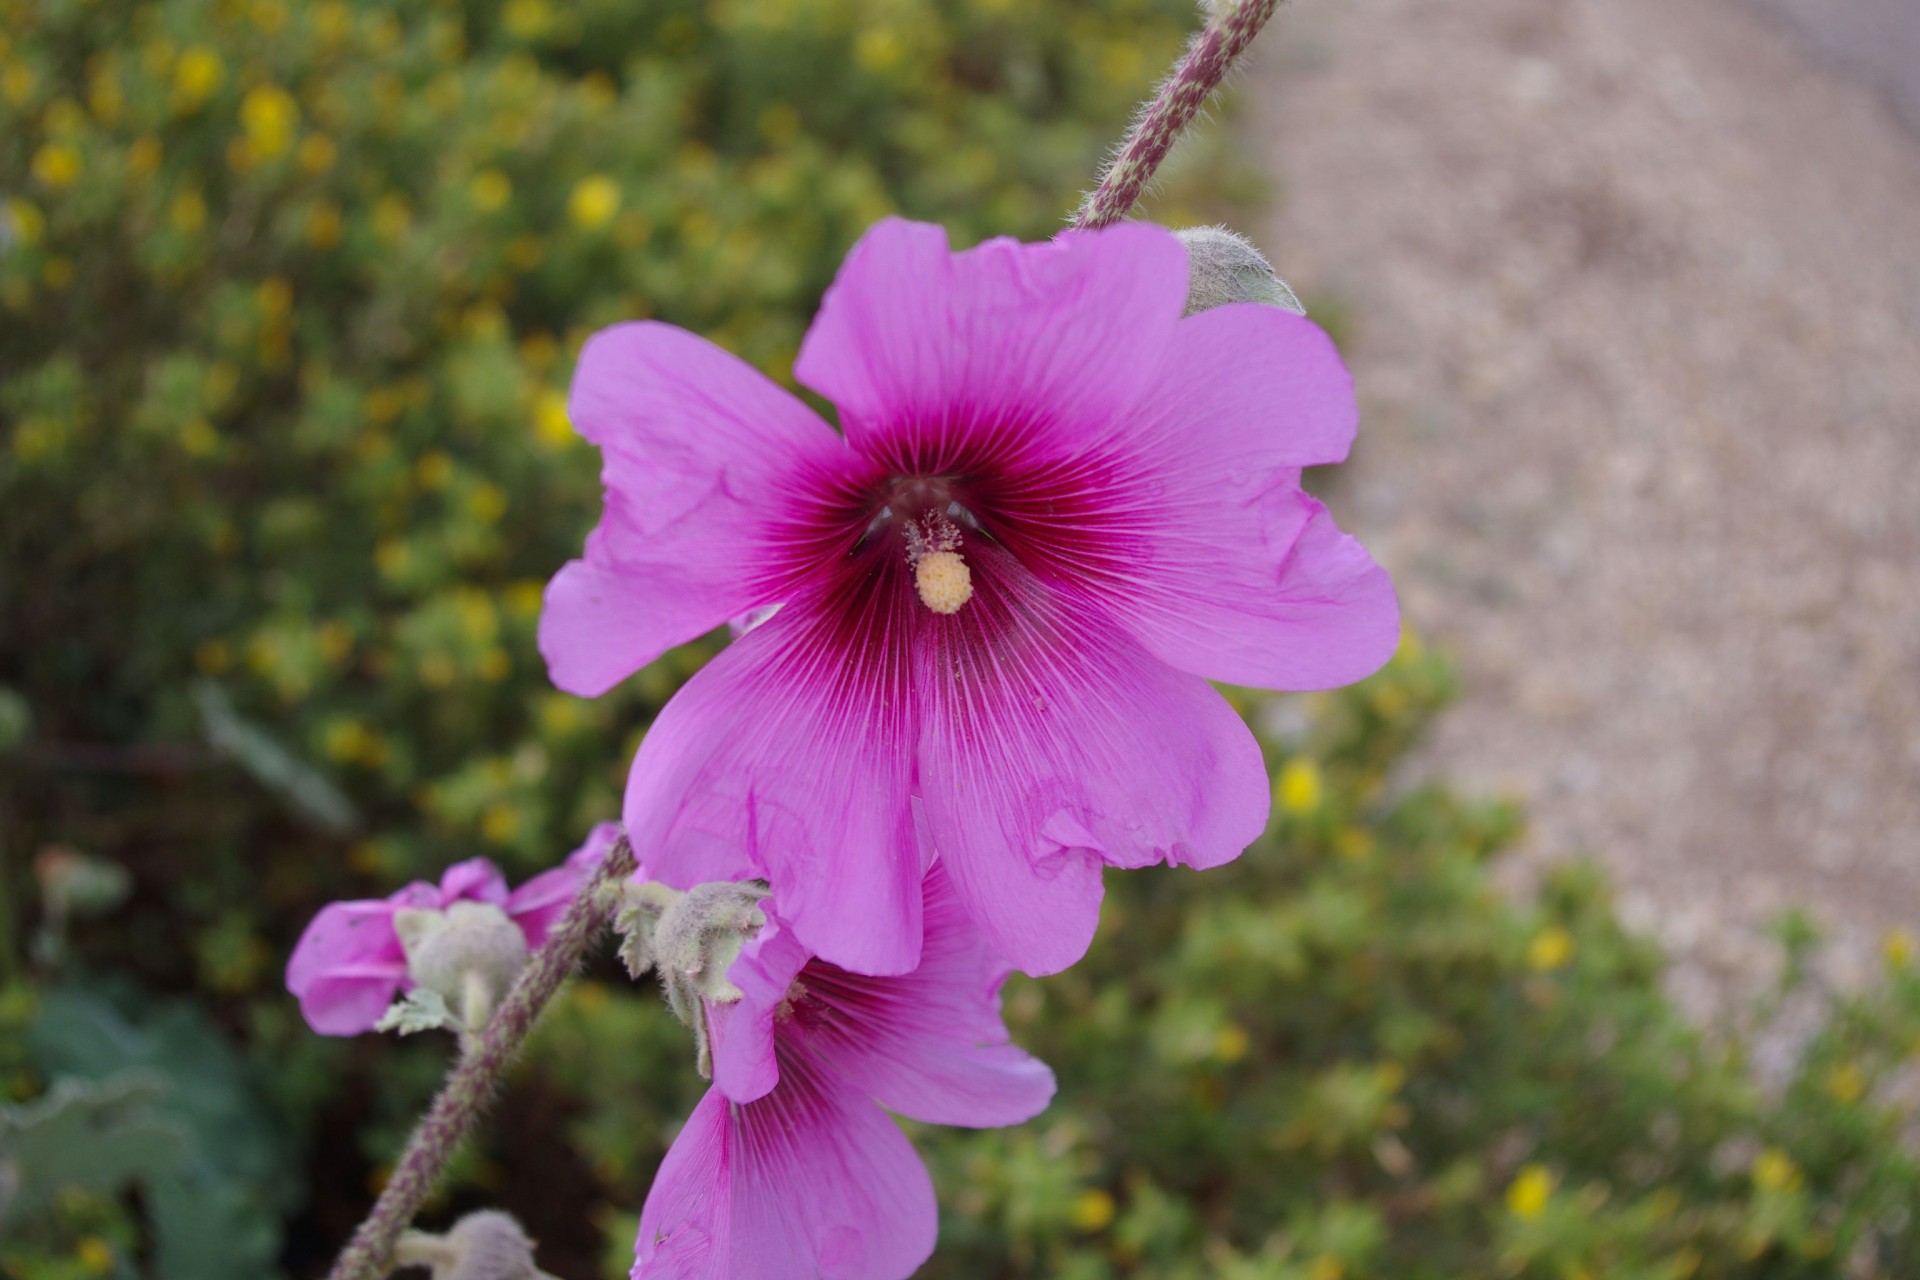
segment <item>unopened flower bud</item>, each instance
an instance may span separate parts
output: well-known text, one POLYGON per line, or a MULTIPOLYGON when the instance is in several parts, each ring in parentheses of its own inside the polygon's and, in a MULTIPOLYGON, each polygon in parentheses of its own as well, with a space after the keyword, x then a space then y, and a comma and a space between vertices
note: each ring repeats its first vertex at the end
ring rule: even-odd
POLYGON ((1250 241, 1223 226, 1186 228, 1175 232, 1187 250, 1189 265, 1189 289, 1184 315, 1190 315, 1224 304, 1248 302, 1272 305, 1304 316, 1305 310, 1289 287, 1275 275, 1269 263, 1250 241))
POLYGON ((497 1210, 483 1210, 465 1215, 444 1237, 413 1231, 401 1238, 394 1257, 398 1267, 430 1267, 432 1280, 551 1280, 534 1264, 534 1243, 513 1216, 497 1210))
POLYGON ((743 993, 726 975, 744 946, 767 922, 759 905, 771 892, 765 881, 709 882, 683 892, 655 882, 626 886, 624 905, 616 917, 615 928, 624 935, 619 953, 636 979, 650 966, 656 968, 671 1012, 694 1033, 701 1075, 709 1074, 705 1002, 727 1004, 740 1000, 743 993))
POLYGON ((758 904, 770 894, 764 881, 706 883, 695 886, 661 916, 653 936, 654 964, 684 980, 697 997, 724 1003, 740 999, 742 992, 727 979, 727 971, 745 945, 767 921, 758 904))
POLYGON ((492 1008, 527 964, 529 952, 523 930, 499 907, 487 902, 457 901, 443 911, 404 909, 393 914, 394 927, 407 957, 409 977, 416 987, 440 995, 470 1031, 483 1025, 492 1008))

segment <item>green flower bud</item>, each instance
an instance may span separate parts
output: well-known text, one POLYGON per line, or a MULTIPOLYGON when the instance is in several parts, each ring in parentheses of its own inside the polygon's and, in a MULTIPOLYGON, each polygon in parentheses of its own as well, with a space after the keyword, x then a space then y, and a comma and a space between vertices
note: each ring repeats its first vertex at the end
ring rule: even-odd
POLYGON ((477 1031, 526 964, 530 955, 522 929, 499 907, 488 903, 457 901, 444 911, 402 909, 394 914, 394 926, 408 960, 409 976, 418 988, 439 995, 468 1031, 477 1031))
POLYGON ((1223 226, 1185 228, 1175 232, 1187 250, 1190 271, 1188 295, 1184 314, 1189 316, 1223 304, 1248 302, 1271 305, 1305 316, 1305 310, 1292 290, 1276 276, 1268 262, 1249 240, 1223 226))
POLYGON ((705 1002, 733 1003, 744 993, 727 979, 727 971, 742 949, 767 922, 758 904, 771 893, 764 881, 702 883, 683 893, 658 883, 627 885, 625 902, 614 924, 623 937, 620 954, 635 979, 651 967, 656 968, 671 1011, 695 1034, 700 1074, 710 1075, 709 1046, 705 1026, 705 1002))
POLYGON ((402 1236, 395 1250, 395 1264, 400 1267, 425 1267, 431 1270, 431 1280, 552 1280, 534 1264, 534 1243, 513 1216, 497 1210, 482 1210, 464 1216, 443 1237, 415 1231, 402 1236))

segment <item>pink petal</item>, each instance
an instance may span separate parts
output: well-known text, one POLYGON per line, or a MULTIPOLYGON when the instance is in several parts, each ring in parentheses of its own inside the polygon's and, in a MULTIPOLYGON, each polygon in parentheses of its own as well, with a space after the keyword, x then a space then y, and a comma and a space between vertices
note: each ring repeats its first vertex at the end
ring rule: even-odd
POLYGON ((1387 660, 1399 641, 1398 611, 1391 583, 1359 544, 1339 533, 1319 503, 1299 490, 1300 467, 1341 460, 1352 442, 1356 419, 1351 380, 1331 341, 1312 322, 1278 308, 1246 305, 1210 309, 1180 322, 1156 383, 1116 432, 1115 455, 1131 455, 1103 475, 1107 491, 1089 503, 1074 533, 1083 543, 1112 553, 1093 576, 1104 602, 1165 662, 1210 678, 1264 687, 1308 690, 1338 686, 1369 675, 1387 660))
POLYGON ((1206 868, 1235 858, 1264 828, 1270 801, 1259 747, 1243 722, 1204 680, 1170 669, 1095 608, 1065 599, 1037 583, 1009 554, 979 539, 969 545, 976 593, 950 618, 926 614, 915 661, 922 701, 919 784, 934 845, 969 913, 1001 956, 1030 974, 1057 972, 1082 956, 1097 922, 1100 865, 1134 867, 1162 861, 1206 868))
POLYGON ((992 438, 1041 445, 1054 452, 1088 432, 1101 432, 1144 391, 1184 304, 1187 282, 1186 254, 1170 231, 1144 224, 1122 224, 1098 233, 1067 233, 1052 243, 1024 244, 1000 238, 954 255, 941 227, 890 219, 877 223, 850 252, 801 347, 794 376, 836 404, 848 439, 859 452, 931 475, 992 438))
POLYGON ((466 900, 502 905, 508 900, 508 890, 504 875, 486 858, 474 858, 449 866, 443 874, 440 883, 441 901, 436 905, 441 908, 452 905, 455 901, 466 900))
POLYGON ((857 972, 903 972, 918 963, 921 859, 908 810, 912 741, 903 676, 889 659, 892 646, 849 646, 837 630, 845 621, 827 610, 794 602, 725 650, 675 695, 650 728, 633 763, 624 809, 629 836, 657 878, 680 889, 705 881, 766 877, 788 924, 807 949, 857 972))
POLYGON ((594 828, 585 844, 569 856, 564 864, 534 876, 507 896, 504 908, 520 927, 526 938, 529 949, 537 949, 619 839, 618 824, 602 823, 594 828))
POLYGON ((1055 1091, 1051 1070, 1012 1044, 999 1014, 999 989, 1009 971, 970 919, 951 889, 945 870, 937 863, 926 879, 924 942, 920 967, 910 974, 887 978, 863 977, 816 960, 798 975, 805 993, 781 1031, 799 1038, 835 1072, 891 1110, 931 1123, 984 1127, 1020 1123, 1044 1109, 1055 1091))
POLYGON ((391 920, 397 905, 391 901, 354 901, 333 903, 323 908, 302 933, 287 964, 286 984, 299 1001, 304 1018, 317 1033, 329 1035, 354 1035, 371 1029, 390 1006, 406 976, 405 957, 391 920))
POLYGON ((555 684, 574 693, 596 696, 658 655, 772 599, 780 589, 779 557, 770 551, 782 515, 809 486, 807 475, 847 465, 845 445, 810 409, 738 358, 682 330, 651 321, 617 326, 593 336, 582 351, 569 410, 580 432, 603 449, 606 504, 602 522, 588 541, 586 558, 567 565, 549 586, 539 643, 555 684))
POLYGON ((932 1254, 938 1217, 930 1178, 905 1136, 885 1113, 800 1054, 781 1065, 781 1087, 753 1104, 733 1104, 716 1088, 706 1094, 669 1150, 642 1210, 632 1280, 905 1280, 932 1254))
POLYGON ((707 1005, 714 1087, 736 1103, 752 1102, 766 1095, 779 1081, 774 1039, 775 1021, 795 979, 814 957, 770 911, 767 926, 747 945, 728 971, 728 979, 744 992, 739 1002, 707 1005))

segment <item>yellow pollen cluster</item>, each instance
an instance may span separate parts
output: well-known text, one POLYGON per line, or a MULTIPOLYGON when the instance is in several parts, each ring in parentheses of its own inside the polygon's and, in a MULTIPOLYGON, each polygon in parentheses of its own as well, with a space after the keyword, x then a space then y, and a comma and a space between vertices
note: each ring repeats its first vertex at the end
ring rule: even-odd
POLYGON ((960 555, 953 551, 941 550, 921 556, 915 566, 915 585, 921 601, 933 612, 950 616, 965 605, 972 595, 970 570, 960 555))

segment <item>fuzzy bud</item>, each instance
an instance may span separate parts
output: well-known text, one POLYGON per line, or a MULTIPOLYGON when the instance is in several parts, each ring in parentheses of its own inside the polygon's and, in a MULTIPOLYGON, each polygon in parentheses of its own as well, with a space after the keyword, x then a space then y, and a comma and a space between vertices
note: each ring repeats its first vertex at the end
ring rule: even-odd
POLYGON ((682 892, 656 882, 628 886, 614 926, 624 937, 619 953, 636 979, 650 967, 657 969, 671 1012, 694 1032, 701 1074, 710 1074, 704 1002, 726 1004, 739 1000, 744 993, 726 978, 728 970, 745 945, 767 922, 759 905, 771 892, 765 881, 710 882, 682 892))
POLYGON ((466 1214, 444 1237, 411 1231, 399 1241, 394 1258, 399 1267, 429 1267, 432 1280, 551 1280, 534 1264, 534 1243, 513 1216, 494 1209, 466 1214))
POLYGON ((764 881, 706 883, 695 886, 663 913, 653 934, 653 956, 655 965, 685 981, 697 997, 724 1003, 736 1002, 744 994, 726 978, 727 971, 744 946, 767 922, 758 904, 771 892, 764 881))
POLYGON ((1220 305, 1247 302, 1271 305, 1305 316, 1305 310, 1289 287, 1275 275, 1269 263, 1250 241, 1223 226, 1185 228, 1175 233, 1187 250, 1189 262, 1189 290, 1184 314, 1189 316, 1220 305))
POLYGON ((529 960, 529 950, 522 929, 497 905, 459 900, 443 911, 404 909, 394 913, 394 927, 407 957, 409 976, 417 988, 439 995, 470 1031, 482 1026, 492 1009, 529 960))

